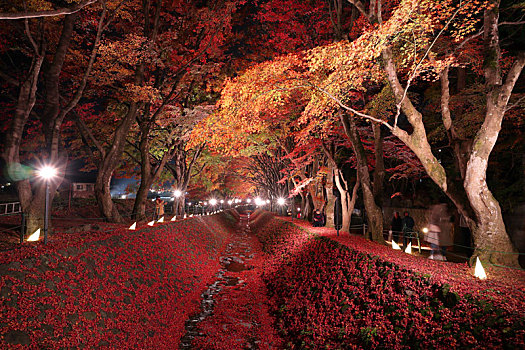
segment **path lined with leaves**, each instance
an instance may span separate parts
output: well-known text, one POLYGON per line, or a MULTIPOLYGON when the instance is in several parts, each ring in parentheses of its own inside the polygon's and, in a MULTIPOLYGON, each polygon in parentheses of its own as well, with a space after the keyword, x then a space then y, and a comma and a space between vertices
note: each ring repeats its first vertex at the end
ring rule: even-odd
POLYGON ((183 338, 180 348, 209 349, 273 349, 282 348, 281 341, 273 327, 274 319, 269 315, 267 290, 262 278, 263 272, 264 257, 260 242, 251 234, 247 216, 241 216, 237 230, 221 259, 221 268, 216 275, 217 279, 203 294, 203 306, 202 311, 187 323, 187 329, 192 336, 183 338), (192 340, 190 345, 187 340, 192 340))

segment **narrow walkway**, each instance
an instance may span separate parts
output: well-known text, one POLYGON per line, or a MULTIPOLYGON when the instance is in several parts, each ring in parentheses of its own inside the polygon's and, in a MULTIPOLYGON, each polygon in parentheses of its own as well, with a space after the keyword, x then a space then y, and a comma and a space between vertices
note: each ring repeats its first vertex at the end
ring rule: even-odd
POLYGON ((273 320, 268 311, 268 299, 266 287, 261 277, 264 258, 260 243, 251 233, 249 225, 248 216, 243 215, 231 242, 220 259, 221 267, 216 276, 216 280, 202 295, 201 312, 190 319, 186 323, 186 334, 181 340, 180 349, 269 349, 280 348, 281 342, 272 326, 273 320))

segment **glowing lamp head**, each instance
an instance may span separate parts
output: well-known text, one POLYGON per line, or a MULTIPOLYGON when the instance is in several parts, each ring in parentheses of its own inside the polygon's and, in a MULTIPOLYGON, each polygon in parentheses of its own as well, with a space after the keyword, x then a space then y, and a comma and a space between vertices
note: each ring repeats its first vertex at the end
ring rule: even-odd
POLYGON ((282 198, 278 198, 277 203, 280 205, 284 205, 285 203, 285 199, 281 197, 282 198))
POLYGON ((221 199, 220 202, 222 205, 224 202, 224 200, 221 199))
POLYGON ((213 198, 209 200, 210 205, 215 206, 217 204, 217 200, 214 198, 213 198))
POLYGON ((46 180, 52 179, 52 178, 56 176, 57 172, 57 169, 53 167, 49 166, 45 166, 38 170, 38 175, 42 178, 46 180))
POLYGON ((250 201, 252 200, 248 198, 246 201, 248 203, 252 202, 250 201))
POLYGON ((228 203, 230 205, 234 202, 231 200, 229 200, 228 203))
POLYGON ((177 190, 174 191, 174 194, 175 198, 180 198, 182 194, 182 193, 181 191, 177 189, 177 190))
POLYGON ((270 202, 270 200, 268 198, 266 201, 266 204, 269 204, 270 202))
POLYGON ((427 233, 429 232, 429 229, 426 227, 425 226, 422 230, 422 232, 426 234, 427 233))

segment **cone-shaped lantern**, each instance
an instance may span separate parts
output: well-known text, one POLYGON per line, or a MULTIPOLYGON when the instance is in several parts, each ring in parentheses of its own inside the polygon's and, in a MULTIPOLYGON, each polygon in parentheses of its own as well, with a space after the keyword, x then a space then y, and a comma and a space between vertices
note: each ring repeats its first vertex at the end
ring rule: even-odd
POLYGON ((129 228, 129 230, 136 230, 136 222, 134 222, 129 228))
POLYGON ((160 223, 164 222, 164 216, 160 218, 157 222, 160 223))
POLYGON ((392 241, 392 248, 395 250, 401 250, 400 246, 393 240, 392 241))
POLYGON ((38 229, 32 234, 27 238, 27 241, 38 241, 40 237, 40 228, 38 229))
POLYGON ((176 215, 174 215, 170 221, 176 221, 176 215))
POLYGON ((487 276, 483 267, 479 259, 479 257, 477 257, 476 260, 474 276, 482 280, 487 279, 487 276))
POLYGON ((150 221, 148 224, 148 226, 153 226, 155 222, 156 221, 150 221))
POLYGON ((412 246, 410 241, 405 250, 405 253, 410 254, 413 252, 411 250, 412 246))

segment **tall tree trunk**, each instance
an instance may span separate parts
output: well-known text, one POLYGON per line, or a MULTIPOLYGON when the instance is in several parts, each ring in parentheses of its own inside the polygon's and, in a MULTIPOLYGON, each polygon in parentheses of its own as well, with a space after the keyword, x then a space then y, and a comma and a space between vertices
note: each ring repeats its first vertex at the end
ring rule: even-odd
POLYGON ((361 187, 363 195, 363 199, 367 216, 367 219, 372 240, 381 243, 385 243, 383 235, 383 217, 381 209, 378 206, 375 201, 367 162, 367 157, 356 126, 355 120, 344 113, 340 113, 340 117, 346 134, 350 139, 357 161, 357 170, 361 183, 361 187))
POLYGON ((42 227, 43 222, 42 211, 35 213, 35 208, 41 207, 32 201, 33 196, 29 178, 35 175, 26 167, 20 164, 20 147, 23 136, 24 128, 35 103, 38 78, 44 58, 43 52, 37 52, 34 58, 26 79, 20 86, 15 113, 10 127, 6 133, 6 140, 2 156, 6 165, 6 174, 10 181, 15 182, 19 200, 21 204, 22 211, 30 220, 27 231, 32 233, 37 227, 42 227))
MULTIPOLYGON (((413 150, 422 163, 427 173, 432 179, 454 203, 463 216, 464 215, 473 234, 476 249, 472 258, 478 256, 486 261, 513 266, 518 266, 516 251, 505 229, 499 204, 488 188, 486 181, 486 173, 489 157, 499 134, 504 113, 513 88, 525 64, 525 54, 521 53, 511 67, 507 76, 506 82, 502 84, 501 70, 499 64, 500 51, 497 27, 499 2, 495 0, 493 9, 485 11, 484 35, 485 43, 485 77, 487 85, 487 105, 484 123, 478 131, 472 144, 465 169, 465 176, 463 184, 463 191, 455 189, 450 182, 444 169, 431 152, 421 115, 415 108, 408 97, 404 97, 404 91, 399 81, 390 49, 386 49, 382 52, 387 77, 397 100, 415 131, 410 135, 395 125, 392 132, 413 150), (464 203, 463 196, 468 197, 468 204, 464 203)), ((452 122, 448 120, 448 104, 441 103, 445 129, 452 122)), ((441 93, 448 91, 446 86, 441 93)))
POLYGON ((336 167, 330 164, 330 171, 327 177, 327 182, 325 187, 327 200, 325 209, 326 221, 326 227, 334 227, 334 220, 335 202, 336 198, 334 195, 334 174, 336 167))
MULTIPOLYGON (((102 159, 99 163, 97 176, 95 186, 95 195, 98 204, 103 216, 110 222, 123 222, 122 218, 113 202, 111 197, 110 184, 113 173, 117 166, 121 158, 123 152, 125 139, 135 119, 137 111, 139 107, 136 102, 132 102, 126 114, 122 120, 114 134, 110 149, 102 155, 102 159)), ((142 72, 139 69, 138 73, 142 72)))
POLYGON ((384 153, 383 149, 384 137, 383 133, 381 129, 381 125, 377 123, 372 123, 373 132, 374 136, 374 149, 375 165, 373 179, 373 189, 374 197, 375 201, 378 206, 382 206, 383 202, 383 191, 385 174, 384 159, 384 153))
POLYGON ((486 10, 484 16, 484 71, 487 89, 486 116, 483 124, 474 139, 466 170, 464 185, 471 205, 475 213, 476 221, 470 225, 476 249, 474 255, 495 264, 518 266, 517 251, 506 232, 501 210, 499 203, 493 196, 486 183, 486 173, 490 154, 497 140, 503 119, 513 88, 521 73, 525 64, 525 53, 521 52, 510 69, 504 84, 501 74, 500 60, 501 54, 499 43, 498 23, 499 17, 499 0, 491 1, 494 6, 486 10))

